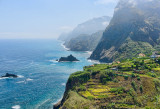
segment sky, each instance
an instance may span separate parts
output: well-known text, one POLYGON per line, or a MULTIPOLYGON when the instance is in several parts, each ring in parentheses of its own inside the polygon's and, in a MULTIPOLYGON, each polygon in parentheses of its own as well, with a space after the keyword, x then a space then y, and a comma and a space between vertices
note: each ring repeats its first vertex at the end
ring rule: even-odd
POLYGON ((57 38, 61 33, 70 31, 79 24, 96 17, 107 16, 113 16, 114 9, 117 3, 117 0, 0 0, 0 39, 12 39, 35 38, 57 38))

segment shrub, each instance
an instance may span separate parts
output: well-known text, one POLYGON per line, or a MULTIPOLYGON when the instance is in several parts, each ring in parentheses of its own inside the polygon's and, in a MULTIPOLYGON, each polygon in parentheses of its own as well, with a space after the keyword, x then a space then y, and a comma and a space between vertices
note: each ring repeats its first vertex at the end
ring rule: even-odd
POLYGON ((147 74, 152 77, 156 77, 156 74, 149 72, 147 74))
POLYGON ((106 79, 107 81, 111 81, 112 79, 112 77, 108 75, 106 75, 106 79))
POLYGON ((134 80, 131 84, 134 90, 136 91, 137 90, 137 86, 134 80))
POLYGON ((139 77, 137 77, 137 80, 140 81, 142 79, 139 77))
POLYGON ((98 98, 108 98, 108 95, 98 95, 98 98))
POLYGON ((78 90, 76 91, 86 91, 86 87, 82 85, 76 89, 78 90))
POLYGON ((156 77, 156 75, 154 74, 150 75, 153 77, 156 77))
POLYGON ((94 76, 100 72, 98 71, 94 71, 93 73, 92 71, 92 76, 94 76))
POLYGON ((128 80, 128 77, 130 76, 126 75, 124 77, 125 80, 128 80))
POLYGON ((115 107, 115 103, 111 103, 105 107, 108 109, 114 109, 115 107))
POLYGON ((72 88, 75 86, 77 86, 88 81, 90 78, 90 73, 85 71, 79 71, 77 72, 76 72, 70 75, 69 79, 68 80, 69 87, 72 88))
POLYGON ((100 76, 100 82, 102 83, 103 82, 103 78, 105 78, 107 76, 103 73, 101 73, 100 76))
POLYGON ((155 87, 158 92, 160 92, 160 80, 156 79, 154 79, 154 81, 155 87))
POLYGON ((136 77, 134 73, 132 73, 131 77, 134 78, 136 77))
POLYGON ((143 86, 141 84, 140 88, 140 92, 143 93, 143 86))
POLYGON ((92 100, 95 98, 92 96, 88 96, 87 99, 92 100))
POLYGON ((136 77, 139 77, 138 73, 137 75, 136 73, 136 77))
POLYGON ((108 81, 111 81, 113 76, 114 76, 114 73, 111 71, 102 71, 100 74, 100 82, 104 84, 108 81))
POLYGON ((106 84, 107 80, 108 79, 104 78, 102 80, 102 84, 106 84))
POLYGON ((125 92, 125 88, 123 87, 120 87, 116 88, 111 88, 110 90, 112 93, 121 94, 125 92))
POLYGON ((118 81, 115 77, 115 79, 113 79, 113 82, 118 83, 118 81))

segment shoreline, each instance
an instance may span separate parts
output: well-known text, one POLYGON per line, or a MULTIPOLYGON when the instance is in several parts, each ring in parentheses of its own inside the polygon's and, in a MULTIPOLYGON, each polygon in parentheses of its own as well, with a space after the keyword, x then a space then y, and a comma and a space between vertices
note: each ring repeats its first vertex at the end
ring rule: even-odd
MULTIPOLYGON (((87 57, 87 61, 95 64, 101 64, 101 62, 97 60, 88 59, 87 57)), ((71 50, 64 45, 65 41, 57 40, 61 42, 61 45, 65 50, 70 51, 71 51, 71 50)), ((72 51, 73 52, 84 52, 90 55, 91 55, 93 51, 72 51)))
POLYGON ((65 41, 57 40, 61 42, 61 45, 65 50, 75 52, 84 52, 89 54, 90 55, 91 55, 93 51, 73 51, 69 49, 71 48, 67 48, 64 44, 65 44, 65 41))
MULTIPOLYGON (((57 100, 57 101, 53 103, 53 109, 54 109, 54 106, 56 106, 60 105, 62 100, 64 96, 64 93, 66 92, 64 92, 61 98, 57 100)), ((86 58, 88 62, 90 62, 94 64, 100 64, 102 63, 97 60, 93 60, 86 58)), ((67 51, 71 51, 71 50, 64 45, 64 41, 58 40, 61 42, 61 46, 67 51)), ((74 52, 83 52, 88 54, 91 55, 93 51, 72 51, 74 52)))
POLYGON ((61 45, 65 50, 69 51, 70 49, 65 46, 64 43, 66 42, 62 41, 61 40, 61 45))

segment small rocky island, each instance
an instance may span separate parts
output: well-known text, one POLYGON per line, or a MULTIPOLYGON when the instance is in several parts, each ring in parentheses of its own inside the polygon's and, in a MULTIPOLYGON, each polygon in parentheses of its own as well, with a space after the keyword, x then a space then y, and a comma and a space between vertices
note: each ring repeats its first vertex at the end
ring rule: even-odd
POLYGON ((71 62, 80 61, 78 59, 71 54, 72 55, 70 55, 67 57, 62 57, 58 60, 56 61, 61 62, 71 62))
POLYGON ((3 76, 0 77, 4 78, 6 77, 13 78, 17 78, 18 76, 14 74, 11 74, 7 73, 3 76))

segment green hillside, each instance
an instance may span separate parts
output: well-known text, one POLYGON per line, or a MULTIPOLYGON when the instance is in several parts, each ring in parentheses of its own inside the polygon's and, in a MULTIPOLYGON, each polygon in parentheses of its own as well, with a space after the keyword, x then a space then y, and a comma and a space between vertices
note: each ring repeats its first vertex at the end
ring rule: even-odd
POLYGON ((60 104, 55 105, 55 108, 66 109, 109 109, 113 108, 115 109, 142 108, 151 109, 156 108, 156 109, 160 108, 160 59, 153 59, 146 57, 137 57, 139 58, 134 58, 119 62, 115 62, 111 64, 96 64, 92 66, 88 66, 84 67, 84 71, 80 71, 72 74, 71 75, 68 80, 64 97, 60 104))

